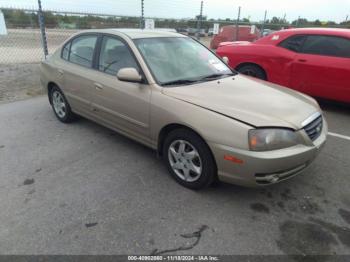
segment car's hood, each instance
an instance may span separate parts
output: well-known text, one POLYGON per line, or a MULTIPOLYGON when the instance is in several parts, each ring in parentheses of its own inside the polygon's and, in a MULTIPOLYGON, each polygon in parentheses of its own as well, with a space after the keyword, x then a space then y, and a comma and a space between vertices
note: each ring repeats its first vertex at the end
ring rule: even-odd
POLYGON ((167 87, 162 90, 163 94, 173 97, 216 112, 249 124, 256 127, 289 127, 297 130, 302 127, 301 123, 314 113, 320 110, 315 100, 305 95, 283 87, 260 80, 240 75, 239 75, 218 80, 189 85, 174 87, 167 87))
POLYGON ((245 41, 235 41, 233 42, 221 42, 219 45, 219 47, 226 46, 235 46, 240 45, 238 46, 245 45, 251 45, 252 43, 253 42, 245 41))

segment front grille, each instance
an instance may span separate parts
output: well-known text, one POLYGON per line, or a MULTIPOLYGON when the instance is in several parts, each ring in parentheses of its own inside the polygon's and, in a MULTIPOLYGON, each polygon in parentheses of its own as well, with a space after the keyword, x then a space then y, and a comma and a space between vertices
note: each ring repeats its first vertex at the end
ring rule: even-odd
POLYGON ((322 131, 323 125, 323 119, 321 114, 319 117, 314 120, 310 123, 303 127, 303 128, 306 132, 309 137, 312 141, 316 140, 320 135, 322 131))

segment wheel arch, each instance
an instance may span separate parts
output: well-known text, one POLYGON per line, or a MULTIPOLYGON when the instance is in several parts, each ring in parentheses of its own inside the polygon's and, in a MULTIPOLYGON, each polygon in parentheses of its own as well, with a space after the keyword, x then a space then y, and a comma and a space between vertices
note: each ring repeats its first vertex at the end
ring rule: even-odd
POLYGON ((190 127, 182 124, 174 123, 170 123, 172 124, 168 124, 161 129, 158 136, 157 151, 158 156, 162 157, 163 153, 163 148, 165 140, 165 139, 169 133, 177 129, 185 129, 190 131, 197 135, 202 141, 209 149, 210 153, 215 165, 216 171, 217 169, 217 165, 216 160, 210 147, 203 137, 197 131, 190 127))
POLYGON ((254 62, 243 62, 239 64, 235 67, 236 72, 237 71, 240 71, 238 70, 244 66, 251 65, 253 65, 259 67, 263 72, 265 76, 265 80, 268 80, 268 76, 267 72, 264 67, 259 64, 258 64, 254 62))

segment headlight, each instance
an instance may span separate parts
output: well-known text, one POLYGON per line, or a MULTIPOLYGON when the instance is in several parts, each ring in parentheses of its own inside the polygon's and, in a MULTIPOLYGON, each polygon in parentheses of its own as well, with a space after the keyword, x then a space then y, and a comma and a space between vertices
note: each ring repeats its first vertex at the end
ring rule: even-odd
POLYGON ((291 130, 285 129, 281 129, 266 128, 262 129, 255 129, 249 130, 249 143, 251 151, 268 151, 280 149, 290 147, 298 144, 299 143, 297 134, 291 130))

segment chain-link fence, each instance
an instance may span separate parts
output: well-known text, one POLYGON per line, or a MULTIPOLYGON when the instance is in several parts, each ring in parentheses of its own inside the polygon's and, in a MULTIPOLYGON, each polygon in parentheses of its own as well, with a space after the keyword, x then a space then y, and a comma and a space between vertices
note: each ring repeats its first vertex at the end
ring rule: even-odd
MULTIPOLYGON (((191 4, 191 10, 186 10, 186 15, 190 15, 190 18, 171 18, 172 10, 181 10, 188 6, 188 2, 158 2, 157 6, 151 2, 147 2, 146 10, 158 10, 160 16, 155 16, 153 11, 152 16, 144 16, 144 0, 129 0, 139 7, 139 16, 126 15, 128 11, 114 10, 119 15, 103 14, 105 13, 72 12, 52 10, 45 10, 41 13, 38 9, 28 9, 0 8, 4 16, 7 29, 7 35, 0 35, 0 64, 38 63, 44 56, 45 45, 43 43, 47 43, 48 54, 54 52, 68 37, 82 29, 111 28, 144 28, 146 19, 152 19, 156 29, 171 30, 179 32, 197 38, 209 47, 213 37, 213 30, 214 24, 219 24, 221 28, 225 26, 230 26, 235 33, 225 41, 245 40, 252 41, 275 30, 279 30, 284 28, 310 26, 302 19, 298 19, 292 23, 288 23, 285 18, 276 18, 268 19, 265 11, 265 18, 257 22, 253 22, 248 18, 241 17, 241 10, 237 7, 236 16, 233 8, 232 17, 223 19, 212 19, 202 14, 206 7, 204 1, 196 1, 195 5, 191 4), (243 38, 243 34, 238 35, 245 30, 255 35, 250 39, 243 38), (40 29, 40 22, 42 20, 46 36, 40 29), (39 19, 41 14, 43 14, 43 20, 39 19)), ((342 25, 336 25, 330 24, 326 26, 346 27, 350 27, 350 23, 345 23, 342 25)))
MULTIPOLYGON (((155 29, 172 30, 200 39, 203 43, 209 47, 211 39, 213 36, 212 28, 216 22, 222 26, 249 26, 256 25, 261 28, 261 23, 253 23, 242 20, 238 22, 233 19, 220 20, 208 19, 203 16, 197 15, 200 11, 194 10, 193 18, 180 19, 170 18, 144 17, 121 16, 102 14, 51 11, 44 11, 43 15, 45 23, 46 39, 49 54, 53 52, 70 36, 74 33, 84 29, 109 28, 137 28, 144 27, 144 21, 148 19, 154 19, 155 29)), ((0 36, 0 64, 27 63, 39 62, 44 56, 42 37, 39 24, 38 10, 1 8, 4 15, 7 28, 7 35, 0 36)))

